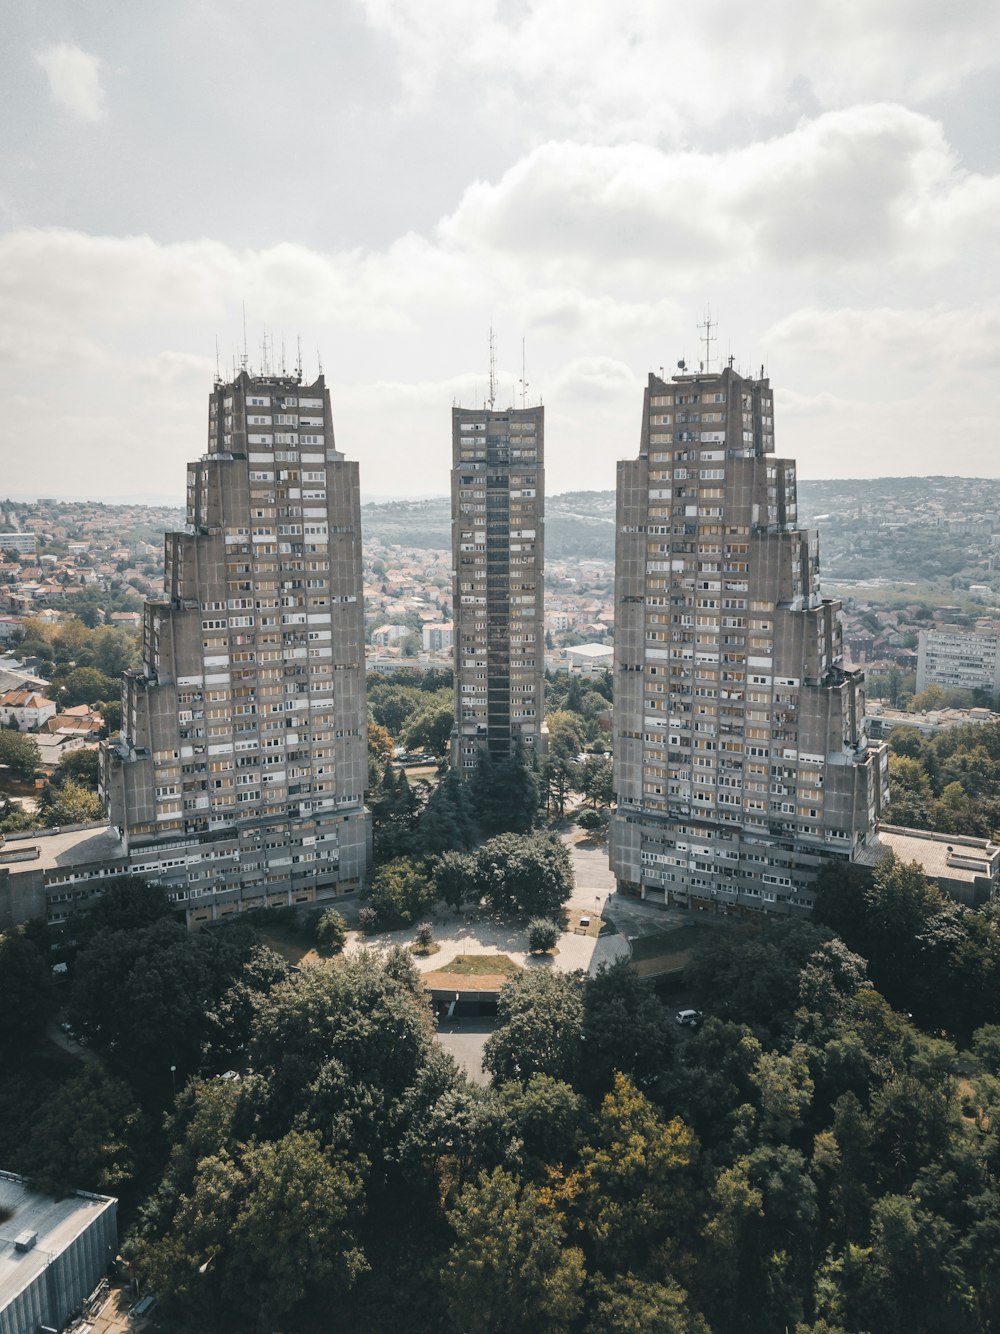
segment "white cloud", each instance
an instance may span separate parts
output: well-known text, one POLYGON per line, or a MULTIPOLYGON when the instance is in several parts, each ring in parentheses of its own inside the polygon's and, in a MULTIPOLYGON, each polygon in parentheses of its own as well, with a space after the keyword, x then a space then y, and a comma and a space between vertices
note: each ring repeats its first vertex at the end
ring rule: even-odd
POLYGON ((101 120, 105 114, 105 97, 100 75, 101 61, 94 55, 68 43, 58 43, 37 54, 35 59, 47 75, 51 99, 58 105, 79 119, 92 122, 101 120))
POLYGON ((468 187, 457 209, 438 226, 443 245, 473 253, 515 254, 545 282, 566 285, 588 283, 611 269, 616 279, 669 274, 685 284, 720 280, 761 266, 854 268, 871 263, 931 265, 947 261, 976 237, 993 237, 1000 200, 1000 178, 977 176, 960 170, 935 120, 895 105, 878 104, 829 113, 802 123, 786 134, 724 153, 667 152, 639 143, 612 146, 550 141, 527 154, 494 183, 478 182, 468 187))
POLYGON ((678 6, 658 0, 633 0, 626 6, 570 0, 532 0, 504 5, 497 0, 358 0, 370 25, 395 46, 399 75, 409 99, 430 98, 438 84, 467 75, 477 80, 482 99, 499 99, 514 123, 604 143, 635 137, 652 142, 683 142, 692 127, 713 126, 733 115, 765 117, 812 109, 833 109, 876 98, 916 102, 958 88, 971 73, 996 67, 1000 36, 1000 11, 991 0, 970 0, 956 8, 931 0, 867 0, 863 6, 836 0, 759 0, 752 6, 721 0, 678 6))

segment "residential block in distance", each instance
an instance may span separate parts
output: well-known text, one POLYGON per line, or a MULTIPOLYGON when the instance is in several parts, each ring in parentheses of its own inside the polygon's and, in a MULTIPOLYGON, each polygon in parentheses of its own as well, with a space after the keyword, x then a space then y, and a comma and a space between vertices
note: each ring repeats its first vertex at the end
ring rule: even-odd
POLYGON ((918 638, 917 693, 922 693, 929 685, 938 685, 945 688, 983 691, 995 698, 1000 694, 1000 635, 994 630, 966 630, 953 626, 944 626, 934 630, 920 629, 918 638))
POLYGON ((452 743, 452 765, 466 773, 476 767, 478 753, 486 748, 494 759, 504 759, 518 743, 538 755, 544 747, 544 409, 539 406, 502 411, 454 408, 452 412, 453 465, 451 475, 454 606, 454 651, 455 727, 452 743))
POLYGON ((644 398, 639 457, 618 464, 615 612, 614 758, 618 806, 611 823, 610 863, 621 887, 658 901, 698 907, 750 907, 786 914, 811 909, 816 875, 824 857, 854 859, 870 837, 887 796, 887 746, 870 741, 866 732, 863 672, 844 670, 839 602, 820 596, 817 534, 797 528, 795 464, 774 457, 774 399, 768 379, 744 377, 730 367, 716 373, 678 374, 669 381, 651 374, 644 398))
POLYGON ((244 373, 229 383, 216 382, 209 401, 207 452, 187 469, 187 530, 165 535, 165 596, 144 605, 142 667, 124 677, 121 735, 102 747, 102 790, 110 820, 123 834, 131 870, 164 884, 194 925, 246 909, 327 898, 360 889, 369 866, 370 820, 363 803, 367 758, 359 470, 335 446, 329 393, 321 376, 311 386, 285 376, 244 373))

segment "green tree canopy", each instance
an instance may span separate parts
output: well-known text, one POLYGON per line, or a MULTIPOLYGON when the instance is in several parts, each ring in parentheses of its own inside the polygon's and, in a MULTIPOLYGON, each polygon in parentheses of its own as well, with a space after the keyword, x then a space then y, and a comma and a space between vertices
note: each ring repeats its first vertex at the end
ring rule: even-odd
POLYGON ((583 1305, 584 1270, 581 1251, 565 1245, 565 1230, 561 1219, 541 1202, 538 1192, 532 1185, 521 1186, 507 1171, 497 1169, 466 1188, 454 1210, 447 1216, 456 1236, 441 1277, 454 1327, 470 1334, 567 1334, 583 1305))
POLYGON ((40 754, 37 742, 31 737, 3 727, 0 731, 0 765, 6 765, 12 777, 24 781, 31 781, 40 763, 40 754))
POLYGON ((483 1064, 496 1080, 527 1082, 535 1073, 571 1083, 576 1073, 583 1017, 583 981, 580 976, 535 969, 516 976, 502 988, 498 998, 497 1027, 485 1044, 483 1064))

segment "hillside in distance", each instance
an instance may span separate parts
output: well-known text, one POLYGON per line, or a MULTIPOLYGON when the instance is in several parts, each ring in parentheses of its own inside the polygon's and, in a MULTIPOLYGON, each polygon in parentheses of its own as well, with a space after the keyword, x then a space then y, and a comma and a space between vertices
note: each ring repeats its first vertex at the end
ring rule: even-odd
MULTIPOLYGON (((820 532, 822 569, 826 579, 934 580, 944 578, 982 577, 989 583, 989 534, 1000 527, 1000 480, 936 476, 848 480, 798 480, 799 522, 820 532)), ((581 491, 549 496, 546 502, 546 553, 549 559, 613 560, 615 495, 613 491, 581 491)), ((366 542, 441 550, 450 547, 450 515, 447 497, 365 504, 361 512, 366 542)))
MULTIPOLYGON (((549 559, 595 559, 609 561, 614 559, 614 492, 572 492, 546 498, 546 554, 549 559)), ((451 544, 450 501, 446 496, 409 501, 373 502, 362 505, 362 523, 365 542, 406 547, 448 550, 451 544)))

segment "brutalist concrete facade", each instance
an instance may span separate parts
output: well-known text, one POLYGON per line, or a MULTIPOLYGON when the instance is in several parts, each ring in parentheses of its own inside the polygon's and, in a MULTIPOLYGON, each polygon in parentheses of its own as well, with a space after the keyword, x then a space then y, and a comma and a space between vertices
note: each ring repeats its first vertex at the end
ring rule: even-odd
POLYGON ((194 925, 249 908, 306 902, 356 891, 364 883, 370 860, 370 820, 363 803, 367 761, 359 469, 335 448, 329 393, 322 377, 308 387, 286 376, 252 376, 245 372, 230 384, 216 384, 210 398, 207 453, 187 470, 187 532, 166 535, 165 598, 144 607, 143 667, 124 678, 122 735, 102 748, 102 789, 109 817, 125 838, 131 870, 164 884, 194 925))
POLYGON ((536 407, 504 411, 452 409, 453 463, 451 478, 454 600, 455 723, 452 744, 452 764, 464 773, 475 768, 479 751, 486 747, 493 758, 504 759, 519 742, 527 752, 541 753, 544 743, 544 408, 536 407))
POLYGON ((839 603, 820 597, 817 535, 797 528, 795 464, 773 454, 773 397, 768 380, 743 377, 730 368, 717 373, 650 378, 644 400, 639 458, 618 465, 616 586, 614 749, 617 805, 611 828, 611 865, 622 887, 659 901, 697 907, 747 907, 787 914, 811 909, 816 873, 824 857, 854 858, 871 836, 887 796, 887 747, 869 741, 865 730, 863 673, 844 671, 839 603))

